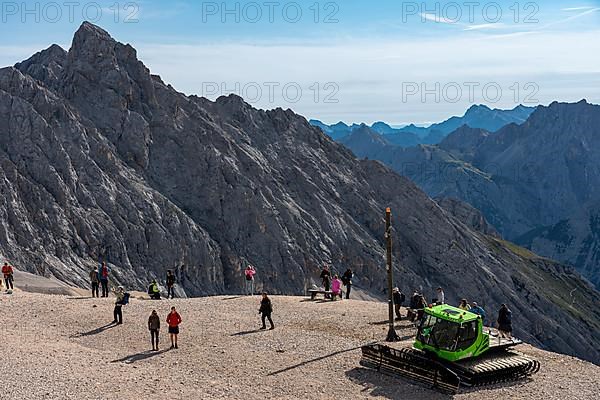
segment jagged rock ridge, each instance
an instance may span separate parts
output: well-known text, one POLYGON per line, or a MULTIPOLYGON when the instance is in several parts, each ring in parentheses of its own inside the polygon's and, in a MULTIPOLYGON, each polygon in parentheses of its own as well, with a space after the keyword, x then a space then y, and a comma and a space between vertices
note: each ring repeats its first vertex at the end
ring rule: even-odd
POLYGON ((322 262, 330 262, 339 272, 349 266, 356 271, 356 287, 377 295, 385 290, 382 237, 383 225, 382 211, 389 205, 394 210, 396 273, 403 288, 445 286, 448 299, 477 298, 493 311, 503 301, 513 305, 518 335, 539 345, 598 361, 600 355, 585 344, 599 340, 600 313, 590 306, 598 301, 598 294, 572 271, 548 260, 541 259, 490 236, 476 232, 437 205, 409 181, 377 162, 360 160, 290 110, 257 111, 236 96, 222 97, 215 102, 179 93, 147 70, 131 46, 118 43, 100 28, 85 22, 77 33, 67 54, 53 47, 12 68, 0 69, 0 121, 0 160, 4 195, 0 209, 2 253, 24 269, 84 286, 88 269, 100 257, 108 258, 118 282, 142 290, 150 278, 163 275, 166 269, 178 266, 181 286, 189 295, 237 292, 243 283, 240 267, 245 261, 257 265, 260 285, 271 292, 300 293, 314 278, 322 262), (591 310, 584 321, 572 301, 591 310))

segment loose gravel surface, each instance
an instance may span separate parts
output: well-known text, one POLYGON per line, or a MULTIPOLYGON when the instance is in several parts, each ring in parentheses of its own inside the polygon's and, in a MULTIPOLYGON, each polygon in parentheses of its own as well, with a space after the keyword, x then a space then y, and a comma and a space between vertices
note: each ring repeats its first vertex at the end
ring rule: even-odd
MULTIPOLYGON (((352 300, 331 302, 311 301, 296 297, 273 297, 275 331, 259 331, 259 297, 234 296, 154 301, 138 299, 123 307, 124 325, 111 326, 114 299, 97 299, 30 293, 17 290, 13 295, 0 295, 2 350, 3 359, 0 363, 0 399, 136 399, 151 398, 174 399, 444 399, 451 398, 400 378, 385 376, 360 366, 360 345, 385 338, 387 308, 385 304, 352 300), (178 350, 170 350, 165 319, 171 306, 176 306, 183 319, 178 350), (154 308, 161 317, 161 351, 152 353, 146 319, 154 308)), ((459 399, 597 399, 600 392, 600 367, 570 357, 547 352, 523 344, 519 350, 540 360, 543 369, 530 380, 464 392, 452 397, 459 399)), ((401 321, 398 330, 408 346, 415 329, 407 322, 401 321)))

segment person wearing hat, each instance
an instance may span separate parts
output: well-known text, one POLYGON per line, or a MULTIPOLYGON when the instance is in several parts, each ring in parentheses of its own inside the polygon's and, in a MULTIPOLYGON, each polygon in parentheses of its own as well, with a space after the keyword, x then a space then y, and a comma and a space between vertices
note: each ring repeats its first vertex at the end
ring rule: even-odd
POLYGON ((392 292, 393 296, 394 308, 395 308, 396 320, 400 321, 401 319, 401 307, 403 303, 405 300, 405 295, 400 291, 398 287, 394 287, 392 292))
POLYGON ((125 292, 123 287, 119 286, 117 290, 115 292, 116 298, 115 305, 113 313, 114 317, 113 323, 118 325, 123 323, 122 306, 123 304, 124 306, 125 298, 125 292))

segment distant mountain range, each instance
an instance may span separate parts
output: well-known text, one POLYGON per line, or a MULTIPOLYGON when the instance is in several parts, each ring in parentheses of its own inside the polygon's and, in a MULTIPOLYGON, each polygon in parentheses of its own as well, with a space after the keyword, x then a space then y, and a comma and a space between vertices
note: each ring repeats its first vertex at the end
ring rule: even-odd
POLYGON ((504 237, 527 247, 540 254, 574 265, 597 286, 600 287, 600 152, 600 107, 583 101, 574 104, 554 103, 547 107, 538 107, 524 123, 508 125, 494 133, 484 129, 461 126, 436 145, 421 145, 405 148, 394 145, 368 127, 357 129, 339 141, 361 157, 379 160, 411 179, 432 197, 451 197, 463 200, 482 212, 486 218, 504 237))
POLYGON ((339 140, 350 135, 355 130, 366 126, 382 136, 391 144, 406 147, 414 146, 420 144, 436 144, 449 134, 464 125, 473 128, 485 129, 490 132, 494 132, 511 123, 523 124, 536 108, 520 105, 511 110, 491 109, 484 105, 472 105, 462 117, 454 116, 445 121, 425 127, 420 127, 413 124, 400 128, 394 128, 384 122, 376 122, 369 127, 365 124, 356 124, 348 125, 342 122, 332 125, 327 125, 318 120, 309 120, 311 124, 320 128, 325 133, 335 140, 339 140))
POLYGON ((317 279, 324 262, 336 271, 355 270, 355 289, 381 298, 386 292, 383 236, 385 207, 393 208, 394 268, 405 291, 420 287, 430 296, 437 285, 444 285, 447 301, 456 302, 463 297, 482 302, 491 314, 503 303, 511 304, 516 335, 534 344, 600 362, 600 350, 589 347, 600 340, 600 293, 570 268, 494 237, 477 211, 459 202, 435 202, 408 179, 376 161, 361 160, 289 109, 257 110, 233 94, 215 101, 182 94, 147 69, 132 46, 119 43, 99 27, 84 22, 68 51, 55 45, 14 66, 0 69, 0 200, 0 255, 21 269, 87 287, 90 269, 103 259, 111 265, 111 282, 142 291, 151 279, 164 277, 166 269, 176 269, 179 289, 192 296, 222 293, 242 293, 244 265, 256 264, 259 289, 275 293, 300 294, 317 279))

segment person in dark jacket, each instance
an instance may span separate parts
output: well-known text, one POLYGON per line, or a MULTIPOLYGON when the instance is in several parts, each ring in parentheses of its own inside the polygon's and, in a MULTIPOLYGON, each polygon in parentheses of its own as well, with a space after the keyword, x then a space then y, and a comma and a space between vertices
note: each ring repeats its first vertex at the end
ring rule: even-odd
POLYGON ((401 307, 405 300, 405 295, 400 291, 398 287, 393 288, 393 299, 396 317, 396 320, 400 321, 401 319, 401 307))
POLYGON ((167 299, 172 299, 175 297, 174 290, 174 286, 176 282, 176 278, 172 271, 168 269, 166 277, 166 284, 168 291, 167 295, 167 299))
POLYGON ((417 321, 421 321, 424 315, 424 311, 426 307, 427 309, 427 302, 424 296, 422 295, 419 296, 417 311, 417 321))
POLYGON ((407 316, 411 322, 414 322, 417 316, 417 311, 415 311, 419 308, 420 298, 420 294, 415 290, 411 298, 409 305, 409 309, 407 315, 407 316))
MULTIPOLYGON (((331 273, 328 266, 326 265, 325 265, 320 275, 324 288, 325 291, 330 291, 331 287, 331 273)), ((331 297, 327 294, 326 293, 325 298, 329 298, 331 297)))
POLYGON ((352 280, 354 276, 353 272, 349 267, 345 272, 342 277, 342 282, 346 287, 346 296, 345 294, 346 299, 349 299, 350 294, 352 286, 352 280))
POLYGON ((114 319, 113 323, 119 325, 123 323, 123 320, 122 307, 125 303, 125 292, 123 287, 119 285, 119 287, 115 292, 116 298, 115 305, 113 313, 114 317, 114 319))
POLYGON ((99 297, 99 286, 98 269, 96 268, 92 268, 89 275, 90 276, 90 280, 92 293, 92 297, 99 297))
POLYGON ((157 352, 159 349, 159 340, 160 322, 160 318, 158 315, 156 310, 153 310, 148 320, 148 328, 151 334, 152 350, 157 352))
POLYGON ((274 330, 274 324, 271 317, 273 309, 272 310, 272 305, 271 301, 268 296, 264 291, 262 294, 262 299, 260 305, 259 314, 262 314, 262 327, 259 329, 263 330, 266 329, 266 319, 268 319, 270 326, 270 330, 274 330))
POLYGON ((502 304, 498 313, 498 317, 497 322, 498 324, 499 338, 503 338, 512 339, 512 313, 510 309, 505 305, 507 304, 502 304))

